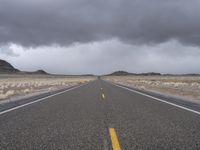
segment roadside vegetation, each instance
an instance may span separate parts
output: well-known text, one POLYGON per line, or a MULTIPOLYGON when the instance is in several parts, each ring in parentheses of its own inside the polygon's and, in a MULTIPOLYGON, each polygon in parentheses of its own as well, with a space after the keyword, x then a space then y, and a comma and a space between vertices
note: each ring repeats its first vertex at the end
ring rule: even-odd
POLYGON ((72 86, 73 86, 85 83, 95 79, 95 77, 89 76, 64 76, 44 75, 9 75, 3 74, 5 75, 0 75, 0 100, 2 100, 15 96, 25 95, 30 93, 45 92, 57 90, 72 86))
POLYGON ((165 75, 165 76, 160 75, 156 76, 135 76, 129 75, 131 76, 105 76, 104 79, 116 83, 132 87, 139 89, 155 92, 162 93, 160 94, 165 94, 179 97, 190 100, 200 100, 200 76, 169 76, 165 75))

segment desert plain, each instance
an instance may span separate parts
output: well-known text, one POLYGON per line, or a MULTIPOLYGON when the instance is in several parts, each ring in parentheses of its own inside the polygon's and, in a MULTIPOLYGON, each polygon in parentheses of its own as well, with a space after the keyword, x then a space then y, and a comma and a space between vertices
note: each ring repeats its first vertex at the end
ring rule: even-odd
POLYGON ((176 97, 188 100, 191 100, 200 101, 200 76, 196 75, 185 75, 187 76, 181 75, 168 75, 148 76, 141 76, 129 75, 127 76, 105 76, 104 79, 108 81, 127 86, 146 91, 148 91, 165 95, 170 96, 176 97))
POLYGON ((95 79, 95 77, 91 76, 75 76, 55 75, 48 75, 32 74, 34 75, 26 74, 0 74, 0 100, 4 100, 9 99, 14 97, 25 96, 29 94, 40 94, 45 92, 49 92, 61 89, 86 83, 95 79))

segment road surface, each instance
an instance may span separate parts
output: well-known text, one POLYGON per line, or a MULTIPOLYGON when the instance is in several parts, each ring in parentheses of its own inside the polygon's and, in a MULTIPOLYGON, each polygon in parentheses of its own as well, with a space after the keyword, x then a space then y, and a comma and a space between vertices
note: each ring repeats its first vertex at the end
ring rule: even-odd
POLYGON ((151 150, 160 149, 165 150, 178 149, 182 150, 187 149, 200 149, 200 114, 196 113, 183 108, 177 107, 132 91, 122 88, 101 80, 97 80, 88 84, 58 94, 21 106, 17 106, 13 109, 6 111, 0 113, 0 149, 5 150, 55 150, 108 150, 112 149, 116 150, 153 149, 151 150))

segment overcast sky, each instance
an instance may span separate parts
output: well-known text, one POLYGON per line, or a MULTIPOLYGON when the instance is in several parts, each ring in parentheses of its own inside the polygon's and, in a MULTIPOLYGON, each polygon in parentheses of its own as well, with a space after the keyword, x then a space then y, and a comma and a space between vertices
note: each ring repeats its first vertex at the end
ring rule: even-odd
POLYGON ((109 73, 118 70, 123 70, 133 72, 150 72, 173 73, 200 73, 200 0, 98 0, 0 0, 0 58, 8 61, 21 70, 33 71, 34 70, 43 69, 51 73, 74 74, 88 74, 86 73, 100 74, 109 73))

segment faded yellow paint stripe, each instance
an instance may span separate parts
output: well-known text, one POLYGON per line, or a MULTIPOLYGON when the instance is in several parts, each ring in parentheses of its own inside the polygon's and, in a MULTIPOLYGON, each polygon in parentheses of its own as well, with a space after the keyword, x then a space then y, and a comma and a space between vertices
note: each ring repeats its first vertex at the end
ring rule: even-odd
POLYGON ((121 150, 120 146, 117 135, 116 134, 115 129, 113 128, 109 128, 110 138, 111 138, 112 146, 113 150, 121 150))
POLYGON ((105 99, 105 95, 106 94, 102 93, 102 98, 105 99))

